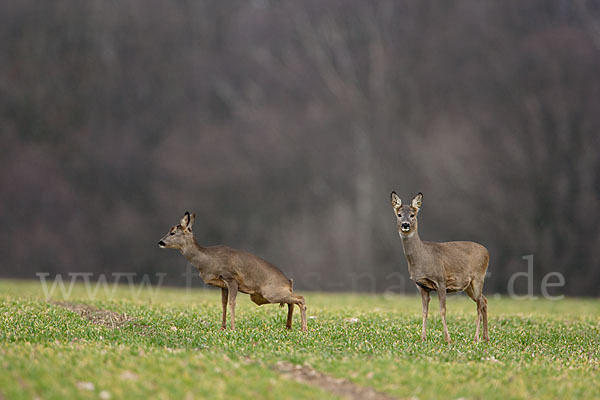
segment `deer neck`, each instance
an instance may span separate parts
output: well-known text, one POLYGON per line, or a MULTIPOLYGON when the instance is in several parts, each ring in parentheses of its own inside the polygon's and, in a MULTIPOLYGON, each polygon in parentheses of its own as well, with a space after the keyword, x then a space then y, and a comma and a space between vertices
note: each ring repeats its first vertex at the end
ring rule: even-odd
POLYGON ((210 257, 207 252, 205 248, 199 245, 193 236, 189 242, 180 250, 182 254, 186 259, 200 271, 202 271, 206 268, 210 261, 210 257))
POLYGON ((420 238, 417 229, 410 234, 405 236, 400 234, 402 241, 403 248, 408 264, 409 270, 412 276, 412 270, 417 263, 422 250, 423 243, 420 238))

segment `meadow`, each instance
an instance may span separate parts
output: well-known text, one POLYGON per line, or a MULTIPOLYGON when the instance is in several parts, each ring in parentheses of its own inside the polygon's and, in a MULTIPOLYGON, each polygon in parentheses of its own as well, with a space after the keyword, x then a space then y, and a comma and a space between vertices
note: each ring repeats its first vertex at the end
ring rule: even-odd
POLYGON ((447 345, 443 340, 436 296, 432 297, 427 341, 420 341, 421 305, 418 296, 307 293, 308 333, 301 333, 297 308, 292 331, 284 329, 287 308, 270 305, 256 307, 245 294, 238 296, 236 331, 220 331, 220 293, 215 290, 193 290, 162 288, 154 294, 144 291, 137 297, 124 285, 109 297, 101 289, 92 301, 82 285, 77 285, 67 301, 57 292, 50 301, 45 298, 39 282, 0 280, 0 399, 127 398, 231 398, 235 397, 285 399, 337 398, 344 395, 338 388, 372 388, 374 398, 513 399, 600 398, 600 299, 528 300, 516 301, 506 297, 489 296, 490 343, 473 343, 476 309, 474 303, 462 295, 448 297, 448 323, 453 342, 447 345))

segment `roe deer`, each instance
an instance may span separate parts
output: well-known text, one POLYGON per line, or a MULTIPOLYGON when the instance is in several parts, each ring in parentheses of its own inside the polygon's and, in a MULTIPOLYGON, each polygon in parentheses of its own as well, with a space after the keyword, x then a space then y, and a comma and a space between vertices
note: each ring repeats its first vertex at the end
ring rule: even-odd
POLYGON ((249 294, 252 301, 258 305, 273 303, 288 304, 288 311, 286 328, 291 330, 292 324, 293 308, 296 304, 300 307, 302 331, 307 330, 305 301, 303 297, 292 293, 293 289, 292 280, 288 280, 283 273, 277 267, 254 255, 238 250, 223 246, 205 247, 200 246, 195 239, 191 229, 196 215, 186 212, 179 224, 172 227, 167 235, 162 238, 157 244, 162 248, 173 248, 179 250, 199 271, 200 277, 208 284, 221 288, 222 310, 222 330, 226 329, 226 317, 228 300, 230 308, 231 329, 235 331, 235 310, 237 291, 249 294))
POLYGON ((480 322, 483 322, 483 339, 489 341, 487 322, 487 300, 482 293, 485 276, 489 261, 489 254, 486 248, 478 243, 470 242, 448 242, 440 243, 421 241, 418 234, 417 216, 422 204, 423 195, 419 192, 409 205, 403 205, 396 193, 391 192, 391 201, 397 220, 397 227, 402 243, 407 262, 411 280, 415 282, 421 294, 423 319, 421 340, 426 340, 426 330, 430 291, 437 291, 440 304, 440 310, 445 340, 450 342, 446 321, 446 293, 463 291, 477 303, 477 321, 474 341, 477 342, 479 338, 480 322))

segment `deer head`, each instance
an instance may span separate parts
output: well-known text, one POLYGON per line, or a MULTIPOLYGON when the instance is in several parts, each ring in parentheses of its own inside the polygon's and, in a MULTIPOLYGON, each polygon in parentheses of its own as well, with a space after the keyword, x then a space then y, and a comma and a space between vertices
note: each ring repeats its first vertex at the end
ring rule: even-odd
POLYGON ((164 248, 172 248, 182 250, 193 238, 192 227, 195 217, 195 213, 186 212, 180 221, 180 224, 172 226, 169 231, 158 243, 159 247, 164 248))
POLYGON ((397 226, 399 234, 403 237, 411 237, 418 228, 417 217, 418 213, 422 205, 422 201, 423 197, 422 193, 418 193, 412 200, 411 204, 403 205, 401 200, 394 191, 391 194, 391 201, 397 220, 397 226))

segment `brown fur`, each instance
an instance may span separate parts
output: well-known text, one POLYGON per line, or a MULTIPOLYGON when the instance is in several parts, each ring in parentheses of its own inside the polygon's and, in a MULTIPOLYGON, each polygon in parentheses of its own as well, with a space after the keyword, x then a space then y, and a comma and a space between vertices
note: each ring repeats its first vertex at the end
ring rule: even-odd
POLYGON ((422 331, 422 340, 426 339, 426 325, 430 291, 437 291, 440 303, 440 309, 446 341, 450 341, 446 321, 446 292, 452 292, 463 291, 477 303, 477 312, 476 331, 474 340, 478 342, 479 336, 480 322, 483 322, 483 334, 484 340, 489 341, 487 322, 487 300, 482 292, 486 273, 489 261, 489 254, 486 248, 478 243, 470 242, 449 242, 439 243, 423 241, 419 238, 417 216, 422 204, 422 193, 418 194, 409 205, 403 205, 396 193, 392 191, 391 198, 392 204, 397 220, 397 226, 407 260, 410 277, 417 285, 422 297, 423 318, 422 331))
POLYGON ((223 246, 205 247, 200 246, 193 236, 191 228, 194 220, 195 214, 186 213, 182 219, 180 224, 172 227, 168 234, 158 242, 161 247, 178 249, 199 271, 201 277, 206 283, 222 288, 222 329, 226 329, 226 315, 228 302, 230 307, 231 329, 235 329, 235 310, 237 291, 249 294, 252 301, 258 305, 274 303, 288 304, 288 317, 286 323, 286 328, 291 329, 292 323, 293 306, 297 304, 300 309, 302 330, 307 330, 305 301, 303 297, 293 294, 292 283, 276 266, 252 254, 242 251, 223 246))

